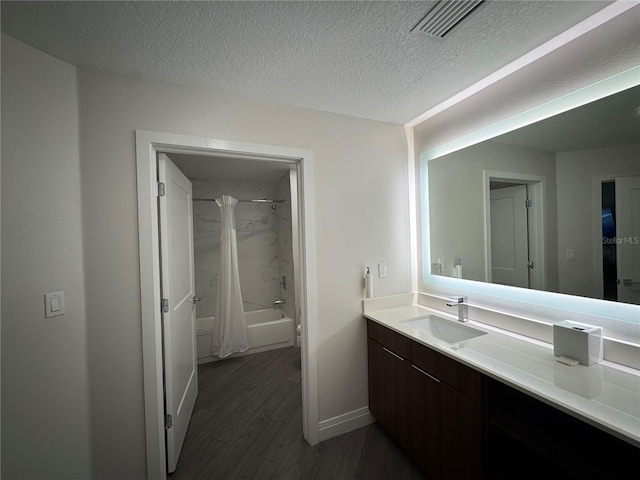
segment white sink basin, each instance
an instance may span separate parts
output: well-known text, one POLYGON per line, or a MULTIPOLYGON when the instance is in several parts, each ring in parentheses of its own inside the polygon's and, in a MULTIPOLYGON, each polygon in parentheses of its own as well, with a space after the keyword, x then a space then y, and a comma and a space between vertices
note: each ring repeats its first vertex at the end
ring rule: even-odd
POLYGON ((423 332, 445 342, 452 344, 457 343, 486 334, 486 332, 452 321, 443 319, 433 316, 426 316, 415 319, 406 321, 402 323, 419 332, 423 332))

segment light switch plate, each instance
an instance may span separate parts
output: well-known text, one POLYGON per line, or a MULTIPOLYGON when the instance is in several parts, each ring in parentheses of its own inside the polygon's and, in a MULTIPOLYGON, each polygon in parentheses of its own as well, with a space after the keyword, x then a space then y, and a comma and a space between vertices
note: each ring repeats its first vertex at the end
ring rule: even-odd
POLYGON ((387 276, 387 264, 385 263, 380 263, 379 265, 378 263, 379 273, 379 278, 386 278, 387 276))
POLYGON ((65 314, 64 297, 64 292, 54 292, 45 294, 45 318, 47 318, 64 315, 65 314))

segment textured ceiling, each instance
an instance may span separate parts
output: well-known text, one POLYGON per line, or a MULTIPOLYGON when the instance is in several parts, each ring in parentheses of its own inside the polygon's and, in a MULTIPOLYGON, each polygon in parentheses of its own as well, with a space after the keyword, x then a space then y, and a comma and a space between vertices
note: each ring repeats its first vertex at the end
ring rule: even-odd
POLYGON ((610 1, 488 1, 442 41, 409 31, 429 10, 434 2, 341 1, 175 2, 2 2, 2 32, 76 66, 139 76, 267 101, 403 124, 557 35, 608 5, 610 1))
POLYGON ((631 145, 640 145, 640 85, 566 112, 497 137, 494 141, 544 150, 556 153, 631 145))

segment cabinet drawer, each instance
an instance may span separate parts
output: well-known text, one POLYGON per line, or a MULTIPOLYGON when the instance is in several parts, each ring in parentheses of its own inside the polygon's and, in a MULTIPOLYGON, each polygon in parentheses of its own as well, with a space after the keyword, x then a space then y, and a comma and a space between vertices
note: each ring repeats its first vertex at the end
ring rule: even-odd
POLYGON ((390 350, 394 353, 408 359, 410 354, 410 340, 404 336, 370 320, 367 320, 367 325, 368 337, 376 341, 390 350))
POLYGON ((480 401, 481 397, 481 374, 478 372, 427 347, 416 342, 411 342, 411 362, 426 372, 465 394, 475 400, 480 401))

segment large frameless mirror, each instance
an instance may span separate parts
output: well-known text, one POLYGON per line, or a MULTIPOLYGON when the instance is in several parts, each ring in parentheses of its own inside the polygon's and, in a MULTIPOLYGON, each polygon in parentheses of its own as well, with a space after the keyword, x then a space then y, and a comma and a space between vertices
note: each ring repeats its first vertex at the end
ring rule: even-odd
POLYGON ((458 279, 517 287, 640 305, 640 85, 640 67, 617 76, 448 145, 422 154, 422 194, 428 217, 423 219, 424 274, 425 282, 456 287, 458 279))

